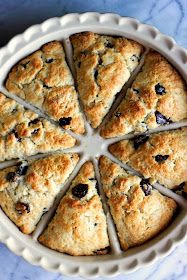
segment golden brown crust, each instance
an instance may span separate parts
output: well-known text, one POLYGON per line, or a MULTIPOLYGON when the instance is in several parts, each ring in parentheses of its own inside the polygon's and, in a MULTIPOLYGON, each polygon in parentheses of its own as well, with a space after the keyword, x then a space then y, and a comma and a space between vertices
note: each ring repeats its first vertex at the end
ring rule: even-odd
POLYGON ((102 156, 100 159, 100 167, 101 179, 105 193, 107 197, 113 219, 116 225, 121 246, 123 250, 127 250, 130 247, 142 244, 152 238, 164 229, 170 222, 177 206, 173 199, 165 197, 156 190, 152 189, 148 195, 145 194, 141 185, 141 180, 139 177, 129 174, 118 165, 109 160, 107 157, 102 156))
POLYGON ((114 155, 123 162, 129 165, 140 172, 143 176, 147 178, 151 178, 153 182, 157 181, 161 184, 168 188, 173 189, 177 188, 177 186, 184 182, 187 182, 187 128, 184 128, 175 130, 152 134, 149 137, 146 142, 142 143, 139 147, 135 148, 134 144, 136 140, 124 140, 114 144, 110 146, 109 151, 114 155), (165 160, 161 157, 161 156, 165 156, 165 160))
POLYGON ((62 131, 62 129, 52 124, 45 119, 38 116, 35 112, 28 110, 14 100, 8 98, 0 92, 0 161, 8 160, 14 158, 21 158, 39 153, 61 150, 67 148, 73 147, 76 141, 73 137, 66 133, 62 131))
POLYGON ((109 242, 107 233, 106 218, 103 211, 100 198, 97 192, 95 175, 93 166, 91 162, 86 162, 82 167, 72 183, 70 188, 61 201, 56 214, 44 232, 39 238, 39 241, 47 247, 72 255, 91 255, 99 253, 109 246, 109 242), (88 188, 87 192, 81 199, 73 195, 73 188, 79 184, 86 184, 88 188))
POLYGON ((115 96, 122 88, 129 78, 132 72, 138 64, 143 51, 143 46, 136 42, 120 37, 103 36, 90 32, 83 32, 71 36, 70 39, 73 46, 74 54, 74 59, 76 70, 78 89, 87 117, 91 124, 94 128, 98 127, 109 110, 114 100, 115 96))
POLYGON ((6 81, 6 86, 7 90, 46 112, 51 117, 55 120, 59 121, 60 118, 73 118, 69 125, 62 126, 66 129, 70 129, 77 133, 84 133, 84 122, 79 107, 77 94, 75 90, 73 78, 65 60, 65 56, 62 44, 57 41, 50 42, 42 46, 41 49, 23 59, 14 66, 11 70, 6 81))
POLYGON ((131 87, 127 92, 126 95, 116 110, 107 124, 102 128, 101 135, 107 138, 123 135, 132 132, 144 131, 155 128, 165 123, 174 122, 187 118, 187 92, 185 83, 181 76, 167 60, 157 52, 152 50, 146 55, 144 64, 141 72, 136 77, 131 87), (164 116, 164 123, 156 119, 157 111, 164 116))
POLYGON ((64 183, 75 167, 79 158, 77 154, 64 154, 58 153, 58 154, 45 157, 41 159, 29 162, 25 161, 20 165, 9 167, 0 171, 0 206, 6 214, 20 229, 23 233, 28 234, 33 232, 42 215, 51 207, 57 194, 58 194, 64 183))

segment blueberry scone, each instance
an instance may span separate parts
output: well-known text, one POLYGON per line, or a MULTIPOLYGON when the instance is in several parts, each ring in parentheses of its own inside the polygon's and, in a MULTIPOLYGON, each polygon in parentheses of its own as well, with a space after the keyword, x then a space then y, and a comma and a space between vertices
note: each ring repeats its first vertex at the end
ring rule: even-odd
POLYGON ((39 237, 39 241, 46 246, 61 252, 76 256, 81 255, 105 254, 109 245, 109 241, 107 233, 106 217, 104 213, 99 195, 98 195, 96 186, 97 182, 95 178, 94 169, 91 162, 86 162, 82 167, 72 183, 70 188, 66 194, 62 199, 54 217, 43 234, 39 237))
POLYGON ((174 200, 163 195, 156 190, 153 190, 148 180, 142 179, 140 177, 132 175, 128 173, 118 165, 109 160, 107 157, 102 156, 100 159, 100 166, 101 180, 107 199, 114 222, 116 226, 121 246, 124 251, 131 247, 142 244, 155 236, 165 228, 170 222, 177 206, 174 200))
POLYGON ((32 233, 43 214, 51 207, 56 196, 61 189, 64 183, 75 167, 79 158, 77 154, 63 154, 59 153, 59 154, 48 156, 44 158, 30 162, 24 161, 19 163, 15 166, 9 167, 0 171, 0 206, 6 214, 20 229, 23 233, 28 234, 32 233))
POLYGON ((175 130, 157 133, 149 135, 141 135, 137 136, 130 140, 124 140, 111 145, 109 149, 111 153, 123 162, 127 164, 138 171, 146 178, 151 178, 153 183, 156 181, 168 188, 173 189, 177 189, 187 184, 187 128, 184 128, 175 130))
POLYGON ((123 86, 127 81, 133 71, 139 63, 142 54, 144 49, 142 45, 134 41, 120 37, 115 37, 99 35, 92 32, 82 32, 84 33, 73 34, 70 38, 73 48, 73 54, 76 71, 76 75, 79 94, 88 120, 91 124, 93 128, 97 128, 100 124, 105 116, 108 112, 112 104, 117 93, 120 92, 123 86))
POLYGON ((81 112, 79 106, 77 92, 75 91, 73 78, 66 62, 63 47, 61 43, 57 41, 50 42, 42 46, 41 49, 23 59, 17 64, 11 70, 6 81, 6 86, 7 90, 32 104, 33 105, 41 109, 52 118, 56 121, 65 129, 70 129, 75 132, 80 134, 84 132, 84 124, 81 112))
POLYGON ((185 83, 181 76, 167 60, 161 55, 155 51, 152 50, 146 55, 144 64, 132 85, 127 91, 126 95, 116 110, 107 124, 102 128, 101 135, 107 138, 119 136, 132 132, 144 131, 151 129, 187 118, 187 92, 185 83))
POLYGON ((60 150, 74 146, 76 140, 71 136, 65 132, 59 127, 55 126, 45 119, 40 117, 32 111, 28 110, 14 100, 11 99, 0 93, 0 161, 9 160, 15 158, 21 158, 39 153, 60 150))

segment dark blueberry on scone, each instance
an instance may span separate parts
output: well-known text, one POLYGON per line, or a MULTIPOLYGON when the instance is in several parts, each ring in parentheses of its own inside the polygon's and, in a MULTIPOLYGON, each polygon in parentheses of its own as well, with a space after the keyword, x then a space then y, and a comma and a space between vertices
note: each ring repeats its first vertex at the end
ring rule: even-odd
POLYGON ((152 187, 149 183, 149 179, 142 179, 140 183, 140 185, 146 196, 151 194, 152 188, 152 187))
POLYGON ((98 75, 98 70, 95 70, 94 74, 94 78, 97 79, 98 75))
POLYGON ((37 134, 39 130, 40 129, 34 129, 32 132, 33 135, 37 134))
POLYGON ((12 182, 17 182, 19 179, 19 177, 25 175, 27 171, 28 167, 29 166, 24 163, 19 163, 17 168, 16 168, 15 172, 8 172, 6 175, 6 177, 7 181, 12 182))
POLYGON ((12 182, 16 182, 18 180, 18 176, 16 172, 9 172, 6 176, 7 181, 12 182))
POLYGON ((28 169, 28 165, 27 165, 24 163, 20 163, 16 170, 16 173, 20 176, 25 175, 28 169))
POLYGON ((115 117, 120 117, 121 116, 121 112, 116 112, 115 115, 115 117))
POLYGON ((168 124, 170 124, 172 121, 169 119, 168 119, 158 111, 155 112, 156 120, 157 124, 163 125, 168 124))
POLYGON ((29 204, 21 202, 17 202, 15 206, 15 208, 18 213, 19 214, 30 213, 30 208, 29 204))
POLYGON ((29 62, 21 63, 21 65, 25 70, 27 67, 27 66, 30 62, 31 61, 27 61, 29 62))
POLYGON ((53 87, 50 87, 44 83, 43 82, 43 87, 47 89, 51 89, 53 87))
POLYGON ((80 184, 76 185, 74 188, 73 186, 72 192, 73 196, 74 196, 80 199, 84 197, 88 192, 88 184, 80 184))
POLYGON ((52 58, 48 58, 47 60, 46 58, 46 63, 52 63, 54 59, 52 58))
POLYGON ((149 137, 148 135, 138 135, 140 136, 135 136, 137 137, 133 138, 134 146, 135 149, 138 149, 140 145, 141 145, 146 142, 148 142, 146 141, 150 138, 149 137))
POLYGON ((37 118, 33 120, 32 119, 29 123, 29 126, 33 124, 36 124, 41 121, 39 120, 41 119, 37 118))
POLYGON ((114 44, 113 44, 107 40, 105 43, 105 47, 108 48, 113 48, 114 46, 114 44))
POLYGON ((72 182, 70 187, 62 199, 58 207, 55 215, 42 234, 39 238, 39 241, 45 246, 55 250, 75 256, 92 255, 105 254, 108 252, 109 242, 107 231, 106 217, 104 213, 100 197, 97 192, 94 168, 93 164, 90 162, 86 162, 82 166, 77 175, 72 182))
POLYGON ((12 131, 12 132, 19 143, 20 141, 21 143, 21 137, 19 137, 17 132, 14 128, 12 131))
POLYGON ((157 155, 156 154, 155 159, 158 163, 162 163, 168 159, 169 155, 157 155))
POLYGON ((70 117, 62 117, 64 118, 60 118, 59 121, 60 126, 63 127, 67 125, 70 125, 72 118, 70 117))
POLYGON ((101 57, 100 57, 98 61, 98 64, 101 65, 102 65, 103 61, 101 57))
POLYGON ((12 111, 13 114, 17 112, 17 108, 14 108, 12 111))
POLYGON ((158 84, 155 85, 155 88, 156 94, 161 95, 165 94, 166 92, 164 87, 158 83, 158 84))
POLYGON ((134 91, 137 95, 140 91, 140 90, 135 88, 133 88, 133 93, 134 91))

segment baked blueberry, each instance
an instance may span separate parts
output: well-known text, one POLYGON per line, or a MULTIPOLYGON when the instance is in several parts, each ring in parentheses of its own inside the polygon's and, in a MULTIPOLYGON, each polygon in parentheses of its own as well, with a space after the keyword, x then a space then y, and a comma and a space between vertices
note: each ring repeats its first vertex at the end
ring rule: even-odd
POLYGON ((31 62, 29 61, 25 63, 22 63, 21 65, 25 70, 26 68, 26 66, 31 62))
POLYGON ((158 84, 155 85, 155 90, 156 94, 160 95, 164 95, 166 92, 164 87, 158 83, 158 84))
POLYGON ((186 185, 186 182, 182 182, 181 184, 176 187, 175 192, 180 195, 181 195, 185 198, 187 198, 187 193, 184 189, 186 185))
POLYGON ((18 178, 17 174, 15 173, 17 172, 9 172, 6 176, 6 180, 10 182, 16 182, 18 178))
POLYGON ((43 84, 43 87, 48 89, 52 88, 50 87, 45 84, 43 84))
POLYGON ((72 192, 73 196, 74 196, 80 199, 82 198, 87 194, 88 190, 88 185, 86 184, 80 184, 76 185, 76 186, 72 188, 72 192))
POLYGON ((140 135, 138 136, 134 138, 133 137, 134 147, 136 149, 138 149, 140 145, 146 142, 149 138, 149 136, 147 135, 140 135))
POLYGON ((116 112, 115 115, 116 117, 120 117, 121 116, 121 112, 116 112))
POLYGON ((139 89, 133 88, 133 92, 135 92, 137 94, 140 92, 139 89))
POLYGON ((30 208, 29 204, 21 202, 17 202, 15 206, 15 208, 19 215, 20 214, 29 213, 30 212, 30 208))
POLYGON ((158 111, 155 112, 156 120, 157 124, 163 125, 168 124, 172 122, 170 119, 168 119, 158 111))
POLYGON ((100 65, 102 65, 103 61, 102 62, 102 58, 99 58, 98 63, 100 65))
POLYGON ((152 187, 149 183, 149 179, 142 179, 140 183, 140 185, 146 196, 150 195, 151 193, 152 187))
POLYGON ((47 60, 46 58, 46 63, 52 63, 53 62, 53 58, 48 58, 47 60))
POLYGON ((33 136, 34 135, 38 133, 39 129, 34 129, 34 131, 32 131, 33 136))
POLYGON ((179 185, 178 185, 176 189, 180 191, 181 189, 182 191, 185 185, 185 182, 183 182, 179 185))
POLYGON ((12 111, 13 114, 17 112, 17 109, 15 107, 12 111))
POLYGON ((114 46, 111 42, 108 41, 105 43, 105 47, 109 48, 113 48, 114 46))
POLYGON ((15 129, 13 130, 12 131, 12 132, 19 143, 20 141, 21 143, 21 139, 18 135, 17 131, 15 129))
POLYGON ((59 121, 60 126, 62 127, 68 125, 70 125, 72 118, 71 117, 67 117, 67 119, 65 116, 64 118, 60 118, 59 121))
POLYGON ((25 165, 21 163, 17 168, 16 171, 17 175, 21 176, 26 174, 28 167, 28 165, 25 165))
POLYGON ((95 70, 94 74, 94 78, 97 79, 98 75, 98 70, 95 70))
POLYGON ((32 124, 37 124, 40 120, 37 118, 29 122, 29 126, 32 124))
POLYGON ((162 163, 166 160, 168 159, 169 155, 157 155, 156 154, 155 159, 158 163, 162 163))

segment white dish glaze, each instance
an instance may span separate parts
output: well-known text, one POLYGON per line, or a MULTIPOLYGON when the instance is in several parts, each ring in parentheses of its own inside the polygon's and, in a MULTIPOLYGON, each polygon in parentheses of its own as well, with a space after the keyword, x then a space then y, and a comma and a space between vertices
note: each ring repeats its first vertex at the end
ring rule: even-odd
MULTIPOLYGON (((187 206, 185 200, 171 191, 157 184, 154 186, 164 194, 175 199, 181 207, 180 212, 170 227, 154 239, 139 247, 130 249, 126 252, 121 251, 114 224, 111 218, 101 186, 100 190, 107 216, 112 251, 109 255, 101 256, 79 257, 73 257, 53 251, 41 245, 37 242, 37 238, 53 214, 61 197, 68 187, 72 179, 76 174, 82 164, 89 159, 93 160, 95 167, 97 176, 99 179, 99 173, 97 165, 97 157, 102 154, 106 155, 116 162, 121 164, 125 169, 132 170, 125 165, 122 164, 109 153, 107 149, 108 145, 117 140, 113 139, 104 140, 98 135, 99 130, 93 131, 88 123, 86 123, 86 136, 80 136, 76 135, 79 145, 66 151, 77 152, 81 154, 81 160, 67 182, 60 195, 58 196, 54 206, 40 221, 35 232, 31 236, 27 236, 21 233, 2 211, 0 211, 0 241, 4 242, 13 252, 24 257, 28 261, 33 264, 39 265, 49 270, 61 273, 70 276, 82 276, 88 278, 100 276, 113 276, 121 272, 128 273, 150 264, 159 258, 167 255, 180 243, 184 240, 187 234, 187 218, 186 214, 187 206)), ((63 41, 68 59, 68 62, 73 71, 71 55, 71 48, 68 38, 70 34, 88 30, 104 34, 122 35, 122 36, 133 39, 143 44, 144 46, 154 48, 162 54, 176 67, 187 82, 187 51, 181 47, 177 46, 173 39, 160 33, 157 29, 149 25, 142 24, 135 19, 122 17, 112 14, 84 13, 86 14, 71 14, 58 18, 52 18, 39 25, 32 26, 22 34, 15 37, 4 47, 0 51, 0 91, 4 92, 7 96, 11 96, 27 107, 31 108, 41 115, 43 114, 39 110, 7 92, 3 85, 5 77, 12 66, 22 58, 39 48, 42 44, 55 39, 63 41)), ((176 125, 169 125, 169 129, 176 127, 187 125, 187 120, 176 125)), ((16 161, 11 161, 6 163, 0 164, 0 169, 11 164, 16 161)), ((125 137, 128 138, 133 136, 131 134, 125 137)), ((155 130, 157 131, 167 129, 165 128, 155 130)), ((121 136, 118 140, 123 138, 126 138, 121 136)))

